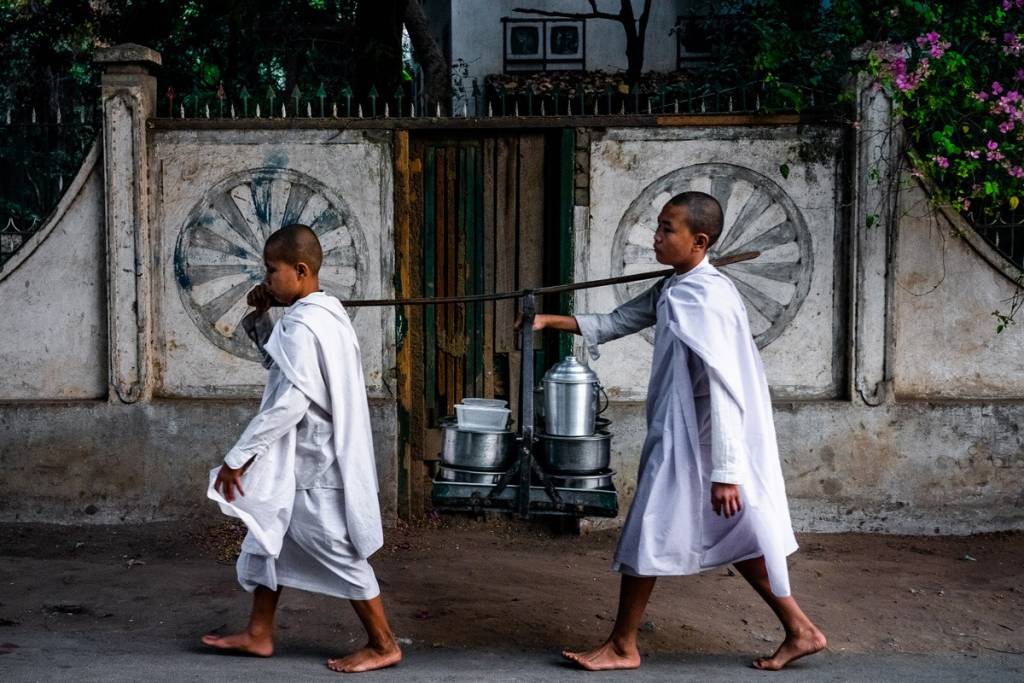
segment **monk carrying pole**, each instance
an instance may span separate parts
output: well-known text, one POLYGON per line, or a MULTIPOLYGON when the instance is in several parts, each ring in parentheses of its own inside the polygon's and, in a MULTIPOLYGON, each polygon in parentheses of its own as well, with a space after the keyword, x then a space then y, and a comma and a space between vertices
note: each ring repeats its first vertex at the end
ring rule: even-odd
MULTIPOLYGON (((425 305, 443 305, 514 299, 520 300, 521 346, 521 386, 519 412, 520 427, 516 439, 518 455, 514 465, 492 485, 472 486, 470 496, 446 497, 448 503, 464 509, 478 510, 484 507, 509 508, 522 518, 529 517, 531 506, 531 473, 537 473, 548 501, 538 506, 547 511, 563 514, 583 514, 587 512, 614 516, 617 512, 617 495, 614 490, 571 491, 555 489, 548 474, 537 465, 532 454, 535 439, 534 400, 533 325, 536 314, 536 296, 666 277, 675 273, 674 269, 664 269, 625 276, 507 292, 456 297, 436 297, 341 301, 347 307, 425 305), (613 503, 612 507, 593 504, 597 497, 610 495, 613 503), (505 492, 514 482, 517 488, 513 501, 505 492)), ((753 250, 713 260, 712 265, 719 267, 756 258, 761 254, 753 250)))

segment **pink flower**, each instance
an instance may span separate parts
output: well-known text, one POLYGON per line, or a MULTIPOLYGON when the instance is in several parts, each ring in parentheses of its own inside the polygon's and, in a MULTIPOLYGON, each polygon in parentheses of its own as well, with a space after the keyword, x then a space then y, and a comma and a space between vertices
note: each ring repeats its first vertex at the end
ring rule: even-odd
POLYGON ((991 85, 991 90, 992 94, 996 95, 1000 94, 1003 90, 1002 85, 998 81, 994 81, 991 85))
POLYGON ((946 157, 940 156, 935 156, 934 160, 937 166, 944 169, 949 168, 949 161, 946 157))
POLYGON ((971 206, 971 202, 969 198, 964 198, 962 201, 962 206, 964 210, 968 210, 971 206))
POLYGON ((969 150, 964 152, 965 156, 966 156, 972 159, 978 159, 980 156, 980 150, 969 150))
POLYGON ((989 140, 986 145, 986 148, 990 151, 994 151, 998 149, 999 145, 998 143, 992 140, 989 140))
POLYGON ((982 91, 974 94, 975 98, 980 101, 987 101, 989 98, 989 93, 982 91))
POLYGON ((915 40, 919 48, 924 48, 928 42, 926 36, 918 36, 915 40))
POLYGON ((1009 175, 1016 178, 1024 178, 1024 169, 1019 165, 1009 168, 1008 171, 1009 175))
POLYGON ((1024 80, 1024 68, 1020 69, 1018 69, 1015 75, 1015 80, 1020 81, 1024 80))
POLYGON ((1008 133, 1014 129, 1015 125, 1014 121, 1005 121, 1007 122, 1000 123, 998 127, 999 131, 1004 134, 1008 133))
POLYGON ((940 42, 940 35, 936 32, 932 31, 925 35, 929 43, 934 44, 940 42))

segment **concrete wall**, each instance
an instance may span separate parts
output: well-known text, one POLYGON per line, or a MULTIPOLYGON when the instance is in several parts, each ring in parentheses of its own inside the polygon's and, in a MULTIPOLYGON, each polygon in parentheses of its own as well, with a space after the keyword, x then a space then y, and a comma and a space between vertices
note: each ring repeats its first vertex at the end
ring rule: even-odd
POLYGON ((0 270, 0 368, 0 401, 27 401, 101 398, 107 395, 107 383, 105 255, 102 167, 98 165, 99 151, 94 147, 56 209, 44 225, 0 270))
POLYGON ((1024 400, 1024 325, 1012 325, 998 335, 993 311, 1006 311, 1017 287, 1012 280, 1016 267, 1006 263, 961 220, 933 207, 924 189, 914 179, 906 178, 901 196, 899 230, 896 237, 895 286, 895 342, 892 362, 896 394, 902 399, 973 399, 1024 400))

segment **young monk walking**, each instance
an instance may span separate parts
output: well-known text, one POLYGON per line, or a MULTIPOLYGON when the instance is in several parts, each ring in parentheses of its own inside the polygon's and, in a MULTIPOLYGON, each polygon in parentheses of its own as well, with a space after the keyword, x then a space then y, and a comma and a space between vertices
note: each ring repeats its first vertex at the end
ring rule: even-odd
POLYGON ((386 619, 377 581, 367 558, 382 546, 383 539, 371 429, 358 341, 348 315, 338 300, 320 291, 318 275, 322 257, 321 245, 312 229, 295 223, 270 235, 264 248, 266 281, 249 292, 248 303, 256 309, 242 320, 244 328, 260 350, 269 374, 260 409, 220 467, 212 471, 208 494, 226 514, 240 518, 249 527, 236 566, 239 583, 254 596, 248 627, 235 635, 204 635, 202 643, 215 648, 262 656, 273 655, 273 616, 283 585, 349 600, 367 633, 367 646, 343 658, 328 660, 328 667, 337 672, 361 672, 397 665, 402 655, 386 619), (268 313, 270 306, 288 306, 275 326, 268 313))
POLYGON ((622 574, 618 612, 611 635, 599 648, 583 652, 565 651, 562 655, 587 670, 628 669, 641 665, 636 636, 657 576, 690 574, 732 563, 782 621, 786 639, 772 656, 753 660, 754 668, 777 671, 798 658, 826 648, 826 638, 800 609, 790 590, 786 557, 796 550, 780 466, 767 383, 742 302, 733 283, 709 263, 706 253, 722 232, 723 216, 719 202, 703 192, 686 192, 672 198, 660 213, 653 243, 657 261, 675 268, 675 273, 608 315, 536 315, 534 329, 551 328, 581 334, 593 358, 598 358, 598 345, 656 324, 655 347, 647 399, 648 432, 641 456, 636 493, 616 550, 613 568, 622 574))

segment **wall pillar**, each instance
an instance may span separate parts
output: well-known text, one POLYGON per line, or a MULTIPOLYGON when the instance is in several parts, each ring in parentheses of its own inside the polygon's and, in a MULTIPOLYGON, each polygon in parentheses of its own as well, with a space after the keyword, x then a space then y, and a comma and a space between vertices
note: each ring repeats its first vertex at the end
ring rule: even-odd
MULTIPOLYGON (((892 266, 898 192, 902 129, 894 119, 893 103, 886 93, 875 85, 875 79, 861 71, 856 80, 856 113, 853 179, 854 198, 852 236, 853 302, 852 393, 873 407, 892 399, 892 380, 890 362, 892 343, 893 270, 892 266)), ((866 60, 868 48, 859 48, 854 54, 854 60, 866 60)))
POLYGON ((149 397, 152 360, 151 254, 149 214, 149 179, 145 122, 156 113, 156 80, 150 71, 161 64, 161 55, 153 50, 139 45, 125 44, 97 50, 94 60, 104 66, 101 87, 104 117, 103 144, 107 270, 107 305, 108 311, 110 396, 130 403, 149 397))

